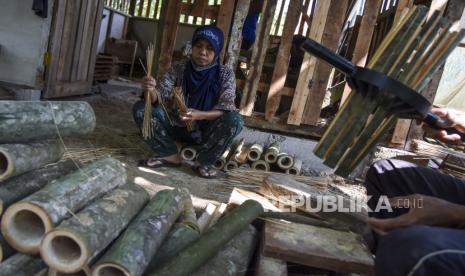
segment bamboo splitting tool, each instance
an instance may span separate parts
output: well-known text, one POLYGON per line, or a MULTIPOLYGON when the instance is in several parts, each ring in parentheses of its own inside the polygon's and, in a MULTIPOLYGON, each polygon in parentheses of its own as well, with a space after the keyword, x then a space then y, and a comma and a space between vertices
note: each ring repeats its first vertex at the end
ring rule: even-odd
MULTIPOLYGON (((428 20, 428 9, 424 6, 414 6, 388 34, 372 58, 367 68, 358 67, 342 57, 333 53, 323 46, 310 39, 303 42, 302 49, 329 63, 345 74, 353 91, 332 122, 315 149, 315 154, 325 160, 325 164, 333 168, 337 167, 336 174, 343 176, 350 174, 382 137, 394 124, 397 118, 419 119, 436 128, 445 129, 450 133, 459 133, 454 129, 445 128, 448 124, 430 112, 431 103, 419 93, 427 86, 433 73, 445 62, 448 56, 459 44, 463 40, 465 33, 464 29, 459 29, 458 24, 445 24, 439 11, 435 12, 428 20)), ((463 140, 465 141, 465 135, 461 134, 463 140)))

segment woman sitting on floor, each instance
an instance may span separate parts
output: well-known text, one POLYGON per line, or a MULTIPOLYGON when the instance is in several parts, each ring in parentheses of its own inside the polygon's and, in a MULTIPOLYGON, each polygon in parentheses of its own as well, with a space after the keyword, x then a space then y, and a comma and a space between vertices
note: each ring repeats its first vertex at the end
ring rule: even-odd
MULTIPOLYGON (((147 140, 156 156, 142 162, 142 166, 153 168, 178 166, 182 163, 176 147, 175 141, 185 142, 198 145, 198 156, 194 168, 200 176, 210 178, 216 177, 218 173, 213 167, 214 162, 219 159, 242 129, 243 121, 235 106, 235 76, 233 72, 219 63, 219 55, 223 47, 224 36, 221 30, 215 26, 202 26, 195 31, 192 40, 192 54, 190 59, 174 64, 158 83, 152 78, 145 79, 144 88, 145 93, 151 93, 152 105, 152 123, 154 134, 152 138, 147 140), (181 86, 188 109, 186 113, 179 113, 174 104, 172 91, 174 86, 181 86), (157 89, 168 114, 158 104, 155 88, 157 89), (193 122, 194 130, 189 132, 186 126, 186 122, 193 122)), ((134 105, 133 112, 136 123, 142 129, 145 101, 139 101, 134 105)))

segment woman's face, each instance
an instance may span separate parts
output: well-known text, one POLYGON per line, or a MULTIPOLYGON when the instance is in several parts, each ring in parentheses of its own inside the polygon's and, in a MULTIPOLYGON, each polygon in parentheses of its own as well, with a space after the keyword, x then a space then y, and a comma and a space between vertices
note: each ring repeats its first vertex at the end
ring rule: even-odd
POLYGON ((192 48, 192 54, 191 56, 193 61, 198 65, 203 66, 208 65, 214 61, 215 55, 214 49, 208 41, 204 39, 198 39, 192 48))

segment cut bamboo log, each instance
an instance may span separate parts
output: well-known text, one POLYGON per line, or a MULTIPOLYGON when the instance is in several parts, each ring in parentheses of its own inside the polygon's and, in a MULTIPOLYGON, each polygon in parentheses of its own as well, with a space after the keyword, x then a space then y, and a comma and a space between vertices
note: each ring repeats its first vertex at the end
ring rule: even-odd
POLYGON ((0 264, 0 276, 34 276, 45 269, 46 265, 41 258, 33 256, 17 253, 0 264))
POLYGON ((181 192, 183 199, 184 204, 183 209, 179 217, 179 220, 183 222, 182 223, 187 225, 198 232, 200 232, 196 215, 195 210, 191 196, 188 191, 187 189, 181 189, 181 192))
POLYGON ((197 150, 195 148, 191 147, 184 147, 181 151, 181 153, 180 154, 182 159, 187 161, 191 161, 195 160, 195 159, 197 155, 197 150))
MULTIPOLYGON (((197 222, 192 221, 195 217, 195 210, 194 213, 194 217, 192 217, 193 204, 191 198, 186 191, 183 191, 184 207, 183 213, 179 216, 178 221, 173 227, 162 244, 160 248, 150 262, 146 270, 147 271, 152 271, 156 269, 178 254, 182 250, 200 237, 200 228, 197 222)), ((208 202, 205 207, 208 205, 208 202)))
POLYGON ((243 146, 239 149, 241 150, 236 150, 236 152, 234 156, 233 155, 233 160, 240 164, 242 164, 246 162, 248 158, 248 154, 250 149, 250 145, 246 146, 243 146))
POLYGON ((301 175, 300 174, 302 167, 302 160, 298 159, 295 159, 294 163, 292 167, 286 170, 286 174, 299 175, 301 175))
POLYGON ((14 142, 15 143, 35 140, 56 139, 60 137, 71 136, 83 136, 92 133, 96 124, 96 118, 92 107, 86 102, 73 101, 71 102, 62 101, 64 102, 36 101, 32 102, 26 101, 0 101, 0 118, 2 118, 0 125, 0 143, 14 142))
POLYGON ((1 262, 9 257, 15 253, 15 251, 8 243, 4 238, 2 234, 0 232, 0 262, 1 262))
POLYGON ((101 276, 113 274, 131 276, 140 276, 144 271, 165 238, 181 211, 183 206, 182 196, 178 190, 165 190, 156 194, 136 218, 131 223, 123 234, 99 261, 93 269, 93 276, 101 276))
POLYGON ((277 159, 277 164, 279 168, 285 171, 288 169, 292 168, 292 167, 294 164, 294 158, 288 154, 286 153, 280 153, 280 154, 277 159))
POLYGON ((0 145, 0 182, 1 182, 9 178, 23 173, 37 169, 45 165, 58 161, 62 156, 64 152, 64 149, 61 143, 57 141, 45 141, 43 142, 38 142, 26 144, 6 144, 0 145))
POLYGON ((86 166, 79 170, 47 185, 42 189, 20 201, 10 206, 5 212, 2 218, 1 225, 1 229, 6 239, 14 249, 22 253, 35 254, 39 253, 39 245, 44 235, 50 231, 63 220, 82 208, 89 202, 96 198, 99 198, 110 190, 123 184, 126 182, 126 173, 122 163, 110 158, 106 158, 98 161, 86 166))
POLYGON ((80 212, 71 218, 63 222, 57 227, 45 235, 41 244, 40 251, 41 256, 48 266, 59 271, 67 273, 77 272, 87 265, 91 258, 99 253, 103 250, 121 233, 131 220, 141 209, 146 204, 149 199, 148 193, 141 187, 131 183, 127 184, 114 190, 85 208, 80 212))
POLYGON ((263 209, 259 203, 250 200, 245 202, 240 206, 234 209, 211 228, 195 242, 179 253, 177 257, 172 259, 166 263, 156 271, 149 273, 149 275, 175 275, 179 276, 188 275, 200 267, 217 254, 221 249, 227 243, 239 233, 245 229, 250 223, 263 213, 263 209))
POLYGON ((251 224, 247 228, 237 235, 220 251, 215 256, 193 273, 190 275, 197 276, 215 276, 219 275, 226 276, 238 276, 245 275, 248 269, 249 264, 255 250, 254 250, 258 239, 257 230, 251 224))
POLYGON ((368 249, 362 242, 360 236, 351 232, 336 231, 331 229, 317 227, 293 223, 291 224, 275 223, 266 221, 264 229, 264 251, 265 255, 308 266, 315 267, 332 271, 353 273, 372 274, 373 272, 374 261, 371 253, 368 249))
POLYGON ((47 276, 91 276, 91 269, 87 266, 84 267, 84 268, 77 272, 72 273, 68 273, 60 272, 56 270, 50 268, 49 267, 47 276))
POLYGON ((251 168, 250 164, 246 163, 242 164, 239 166, 239 169, 251 169, 251 168))
POLYGON ((266 161, 262 160, 258 160, 254 162, 253 162, 251 166, 252 169, 262 171, 270 171, 270 166, 266 161))
POLYGON ((77 169, 76 164, 70 160, 50 165, 44 167, 9 179, 3 182, 0 188, 0 216, 4 210, 12 204, 41 189, 47 184, 53 180, 57 179, 66 175, 77 169))
POLYGON ((214 163, 214 167, 219 170, 222 170, 224 167, 226 163, 230 152, 230 148, 228 148, 223 154, 220 159, 219 159, 214 163))
POLYGON ((279 143, 275 142, 271 144, 265 152, 264 156, 264 160, 268 163, 272 164, 277 162, 280 149, 279 143))
POLYGON ((250 160, 252 162, 259 160, 263 152, 263 146, 259 144, 253 144, 250 148, 248 155, 248 160, 250 160))
POLYGON ((228 171, 230 171, 238 168, 239 166, 239 165, 236 161, 230 160, 225 164, 225 165, 223 169, 227 172, 228 171))

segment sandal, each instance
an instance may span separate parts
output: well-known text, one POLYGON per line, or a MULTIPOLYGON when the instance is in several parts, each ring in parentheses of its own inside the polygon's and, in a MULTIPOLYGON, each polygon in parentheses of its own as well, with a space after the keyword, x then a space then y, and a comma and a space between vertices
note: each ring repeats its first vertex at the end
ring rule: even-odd
POLYGON ((164 167, 180 167, 181 165, 181 163, 175 163, 171 162, 159 157, 155 157, 144 160, 140 160, 138 163, 139 168, 140 167, 144 167, 152 169, 164 167), (154 165, 150 165, 149 163, 153 163, 159 161, 157 162, 160 162, 154 165))
POLYGON ((212 167, 213 166, 193 166, 192 169, 196 172, 199 177, 210 179, 218 178, 220 176, 220 172, 212 167))

